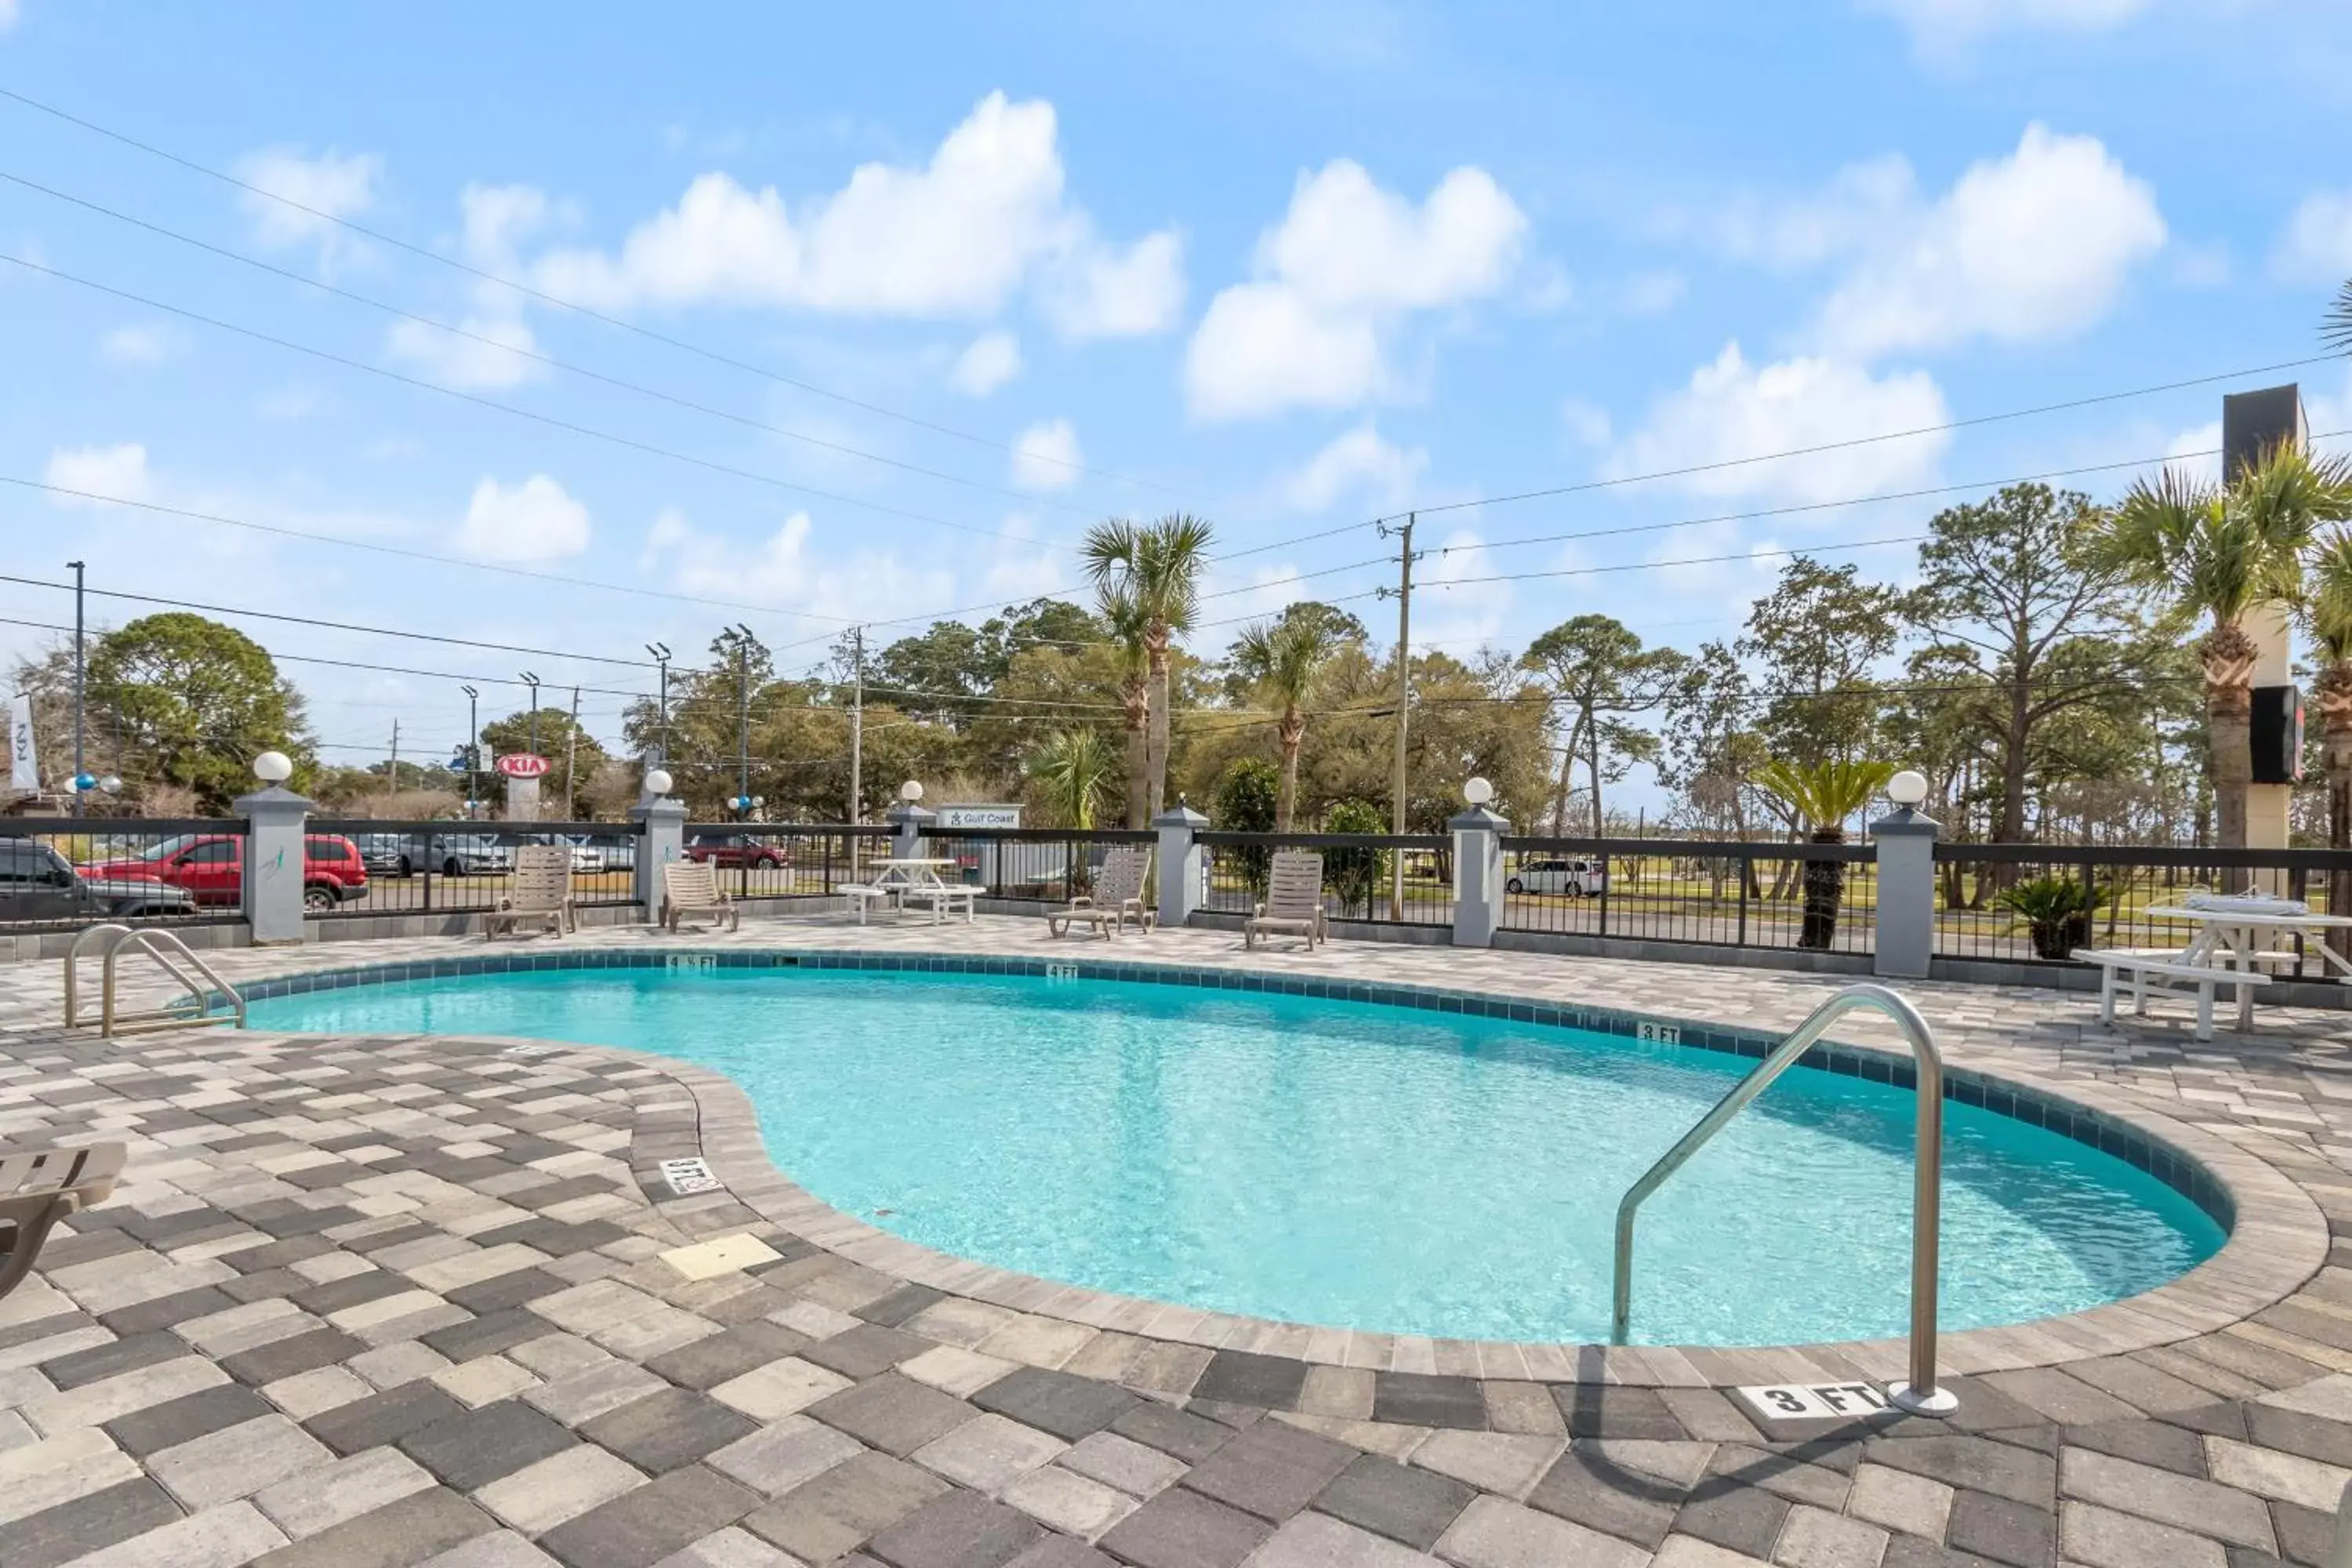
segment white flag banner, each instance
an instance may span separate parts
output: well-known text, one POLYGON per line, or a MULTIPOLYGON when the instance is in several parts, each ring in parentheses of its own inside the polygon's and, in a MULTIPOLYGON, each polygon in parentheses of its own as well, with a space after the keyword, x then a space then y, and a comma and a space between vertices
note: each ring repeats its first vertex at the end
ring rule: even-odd
POLYGON ((8 738, 12 788, 25 792, 38 792, 39 779, 35 745, 32 699, 29 694, 20 694, 10 700, 8 738))

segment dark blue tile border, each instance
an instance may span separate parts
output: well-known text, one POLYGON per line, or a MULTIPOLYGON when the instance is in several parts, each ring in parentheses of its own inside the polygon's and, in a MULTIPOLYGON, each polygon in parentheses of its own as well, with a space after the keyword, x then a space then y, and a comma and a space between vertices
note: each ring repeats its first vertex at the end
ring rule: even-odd
MULTIPOLYGON (((667 969, 674 957, 695 960, 690 968, 764 969, 776 968, 964 973, 1039 977, 1074 966, 1080 979, 1291 994, 1480 1016, 1634 1037, 1642 1022, 1676 1023, 1682 1047, 1760 1060, 1779 1037, 1734 1026, 1694 1023, 1581 1005, 1559 1006, 1446 988, 1265 974, 1203 967, 1070 958, 730 949, 642 952, 506 952, 421 962, 344 967, 252 982, 242 989, 248 1002, 359 985, 428 978, 594 968, 667 969)), ((2039 1127, 2121 1159, 2185 1195, 2227 1232, 2234 1228, 2235 1204, 2226 1186, 2194 1157, 2111 1115, 2043 1090, 1947 1067, 1945 1099, 2039 1127)), ((1824 1045, 1807 1051, 1801 1066, 1898 1088, 1916 1088, 1916 1065, 1910 1058, 1866 1047, 1824 1045)))

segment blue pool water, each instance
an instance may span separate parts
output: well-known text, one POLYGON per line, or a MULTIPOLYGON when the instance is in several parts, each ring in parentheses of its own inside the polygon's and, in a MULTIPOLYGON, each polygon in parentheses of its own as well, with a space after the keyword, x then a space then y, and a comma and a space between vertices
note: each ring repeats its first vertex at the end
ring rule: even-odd
MULTIPOLYGON (((1735 1058, 1586 1032, 1392 1007, 1138 984, 909 973, 612 970, 503 974, 364 986, 257 1003, 254 1026, 354 1032, 509 1035, 641 1047, 726 1072, 748 1090, 777 1164, 824 1202, 918 1242, 1007 1268, 1118 1292, 1271 1318, 1436 1336, 1551 1341, 1606 1339, 1613 1209, 1620 1194, 1749 1065, 1735 1058)), ((1729 1345, 1797 1342, 1900 1333, 1906 1317, 1912 1097, 1907 1091, 1801 1068, 1788 1075, 1646 1205, 1639 1234, 1635 1337, 1640 1342, 1729 1345)), ((2008 1117, 1948 1106, 1942 1322, 1948 1330, 2011 1322, 2090 1307, 2163 1283, 2217 1250, 2221 1230, 2186 1197, 2119 1160, 2008 1117)))

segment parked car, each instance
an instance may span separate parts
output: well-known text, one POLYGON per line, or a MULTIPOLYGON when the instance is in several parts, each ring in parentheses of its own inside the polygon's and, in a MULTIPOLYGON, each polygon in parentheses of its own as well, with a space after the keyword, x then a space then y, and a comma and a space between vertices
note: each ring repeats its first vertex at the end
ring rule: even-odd
POLYGON ((385 832, 363 835, 358 841, 366 868, 378 874, 409 877, 429 868, 443 876, 505 874, 512 869, 512 850, 493 833, 480 832, 412 834, 385 832))
POLYGON ((1598 895, 1606 888, 1607 873, 1601 861, 1583 858, 1535 858, 1521 861, 1506 883, 1508 893, 1575 897, 1598 895))
POLYGON ((790 864, 789 850, 785 847, 741 837, 706 836, 698 838, 687 847, 689 858, 720 867, 781 868, 790 864))
MULTIPOLYGON (((83 879, 100 881, 146 881, 184 889, 199 906, 235 906, 241 902, 244 840, 239 835, 177 835, 141 853, 77 868, 83 879)), ((358 846, 345 836, 314 835, 306 837, 302 872, 305 909, 315 911, 332 909, 341 902, 365 896, 368 872, 358 846)))
POLYGON ((565 839, 571 849, 571 869, 575 874, 601 873, 607 868, 609 856, 605 846, 588 835, 576 835, 565 839))
POLYGON ((195 899, 184 889, 147 879, 117 879, 83 875, 55 848, 27 838, 0 838, 0 924, 186 915, 195 911, 195 899))

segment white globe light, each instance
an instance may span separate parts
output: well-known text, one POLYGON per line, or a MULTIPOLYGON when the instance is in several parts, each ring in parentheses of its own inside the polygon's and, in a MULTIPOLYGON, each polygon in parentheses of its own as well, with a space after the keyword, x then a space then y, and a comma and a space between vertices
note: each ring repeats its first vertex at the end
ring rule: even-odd
POLYGON ((1896 773, 1888 782, 1885 788, 1888 797, 1898 805, 1905 807, 1916 807, 1925 800, 1928 792, 1928 782, 1922 773, 1908 769, 1896 773))
POLYGON ((1491 782, 1483 776, 1473 775, 1465 783, 1462 792, 1466 803, 1473 806, 1484 806, 1494 799, 1495 791, 1491 782))
POLYGON ((898 792, 900 798, 910 805, 920 800, 924 792, 923 787, 919 782, 910 779, 902 784, 898 792))
POLYGON ((656 768, 646 772, 644 780, 645 788, 655 796, 666 796, 673 786, 674 781, 672 776, 667 771, 656 768))
POLYGON ((253 768, 256 777, 265 784, 274 785, 282 784, 289 777, 293 770, 293 763, 283 753, 275 750, 264 752, 254 759, 253 768))
POLYGON ((100 778, 97 788, 101 792, 110 795, 119 794, 122 787, 122 781, 117 776, 110 774, 100 778))

